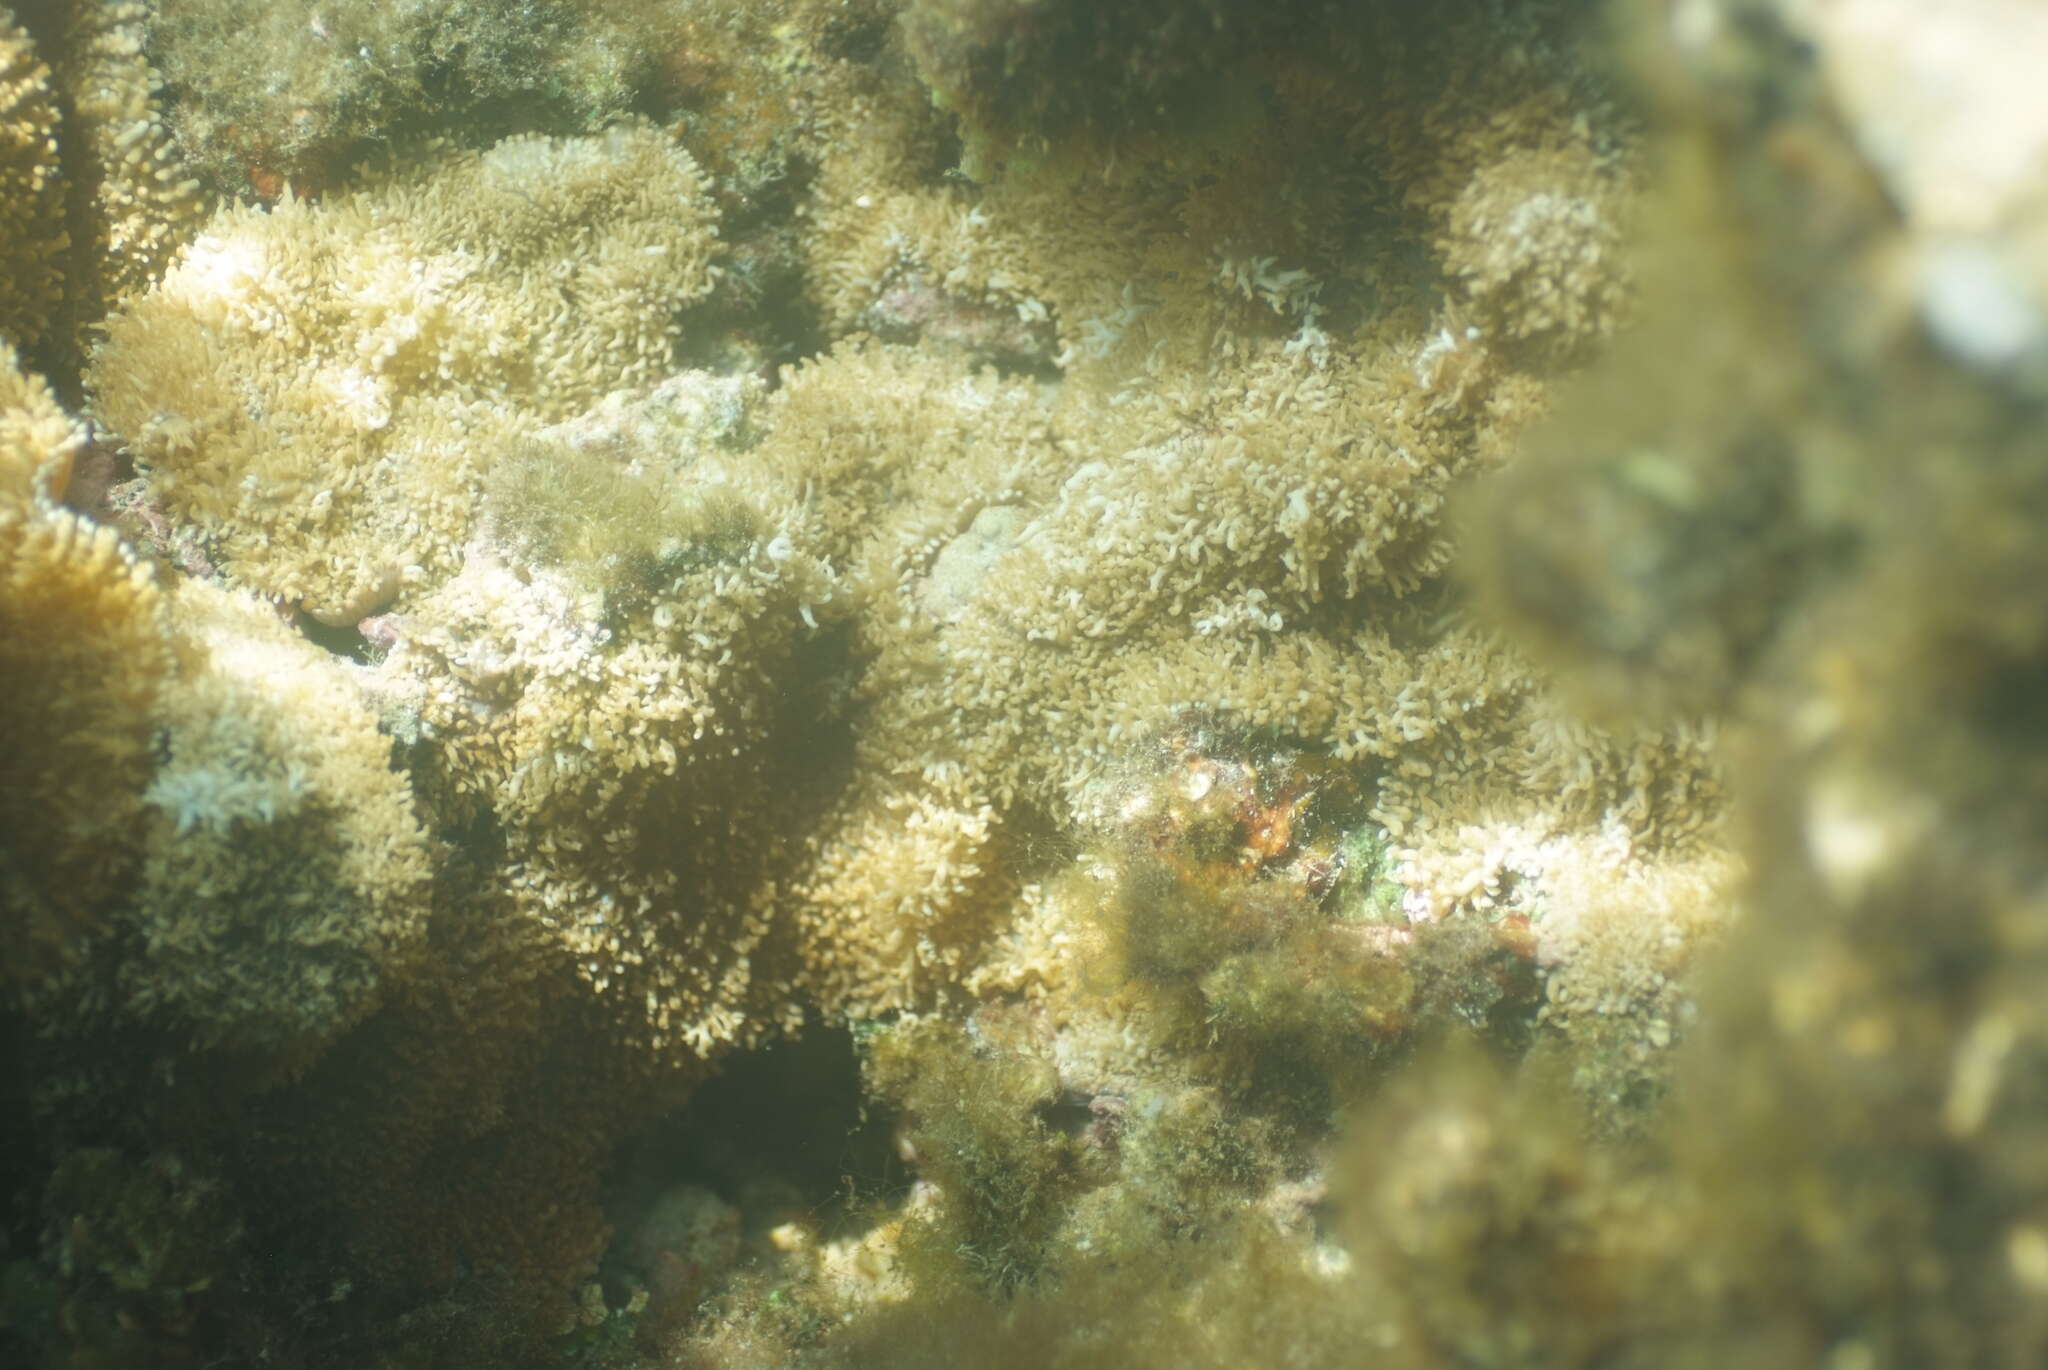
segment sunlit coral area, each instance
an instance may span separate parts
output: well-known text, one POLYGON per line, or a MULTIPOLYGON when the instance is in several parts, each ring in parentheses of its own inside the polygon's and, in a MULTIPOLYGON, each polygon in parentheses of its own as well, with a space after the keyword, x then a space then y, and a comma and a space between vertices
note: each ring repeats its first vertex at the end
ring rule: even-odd
POLYGON ((2048 25, 2026 0, 1614 0, 519 0, 20 0, 0 17, 0 1362, 41 1368, 534 1366, 536 1370, 1125 1366, 1851 1370, 2039 1366, 2048 1356, 2048 542, 2048 99, 2048 25))

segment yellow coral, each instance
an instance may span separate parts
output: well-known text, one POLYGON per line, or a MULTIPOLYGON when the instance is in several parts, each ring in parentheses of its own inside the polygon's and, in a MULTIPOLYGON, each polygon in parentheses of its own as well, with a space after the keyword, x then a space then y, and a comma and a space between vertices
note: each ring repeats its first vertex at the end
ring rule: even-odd
POLYGON ((1485 325, 1505 338, 1553 337, 1578 343, 1609 333, 1627 298, 1623 256, 1625 189, 1618 175, 1589 148, 1570 145, 1482 166, 1458 193, 1448 213, 1441 244, 1447 268, 1461 279, 1485 325))
POLYGON ((87 0, 73 5, 21 0, 10 14, 0 10, 0 106, 7 109, 0 145, 0 222, 8 248, 8 280, 0 288, 0 332, 36 353, 68 386, 82 360, 87 330, 115 303, 153 282, 196 223, 204 206, 197 181, 187 176, 161 121, 156 78, 142 49, 148 10, 131 0, 87 0))
POLYGON ((8 245, 0 261, 0 336, 19 346, 38 342, 62 290, 60 259, 65 244, 57 136, 58 116, 48 67, 37 57, 32 39, 0 10, 0 242, 8 245))
POLYGON ((711 288, 715 230, 696 165, 662 133, 631 125, 591 139, 512 138, 492 150, 394 174, 380 185, 322 204, 224 211, 158 288, 112 319, 90 375, 100 417, 126 439, 170 507, 220 538, 225 568, 237 581, 339 624, 388 604, 403 584, 446 572, 468 529, 479 474, 490 454, 538 425, 572 415, 612 391, 659 378, 677 335, 676 311, 711 288))
POLYGON ((143 795, 150 825, 139 880, 121 917, 146 952, 123 961, 121 1013, 181 1029, 198 1042, 311 1052, 375 1007, 388 977, 416 953, 425 925, 429 852, 405 779, 389 768, 390 747, 342 666, 290 630, 266 604, 201 582, 187 580, 170 599, 169 628, 179 659, 157 705, 165 752, 143 795))
POLYGON ((783 484, 781 473, 719 445, 743 425, 748 387, 686 373, 632 404, 613 403, 541 434, 492 473, 484 518, 458 572, 404 615, 399 642, 379 673, 380 687, 433 746, 454 786, 482 801, 505 833, 507 912, 537 962, 571 967, 626 1040, 659 1052, 680 1044, 702 1055, 789 1022, 796 992, 787 932, 776 929, 762 873, 781 851, 769 808, 788 805, 789 732, 814 726, 800 715, 814 687, 807 662, 836 616, 834 576, 806 549, 818 541, 800 490, 783 484))
POLYGON ((156 703, 169 665, 158 590, 147 568, 139 565, 114 534, 62 509, 13 507, 0 499, 0 708, 0 728, 11 741, 0 752, 0 905, 8 908, 0 958, 10 976, 28 977, 45 966, 45 954, 96 924, 133 872, 143 821, 142 792, 154 769, 150 749, 156 703))
MULTIPOLYGON (((1630 184, 1625 145, 1548 60, 1486 61, 1491 45, 1468 33, 1428 57, 1455 72, 1456 97, 1390 100, 1303 58, 1285 66, 1275 128, 1188 152, 1190 164, 1079 181, 1053 171, 943 188, 914 175, 936 135, 918 110, 871 91, 859 106, 872 135, 828 145, 820 172, 811 286, 831 328, 914 337, 916 354, 853 339, 788 379, 761 452, 815 478, 829 525, 866 530, 852 559, 867 666, 857 750, 873 784, 813 847, 818 865, 794 884, 844 984, 849 964, 890 964, 909 986, 1003 920, 1005 833, 1043 813, 1086 824, 1120 801, 1118 777, 1186 717, 1288 736, 1378 773, 1374 817, 1400 836, 1413 903, 1438 915, 1483 906, 1487 881, 1434 883, 1434 872, 1490 867, 1480 814, 1586 837, 1616 823, 1637 841, 1637 863, 1710 845, 1721 801, 1710 737, 1678 727, 1653 737, 1564 727, 1524 661, 1445 612, 1435 589, 1453 554, 1442 510, 1459 480, 1500 464, 1545 404, 1540 343, 1578 344, 1606 332, 1624 299, 1618 246, 1630 184), (1062 383, 1042 394, 946 363, 945 324, 1007 317, 1052 328, 1062 383), (1398 197, 1459 289, 1440 302, 1419 293, 1398 253, 1356 245, 1386 196, 1398 197), (1347 326, 1330 324, 1365 297, 1380 307, 1347 326), (945 830, 973 838, 927 846, 911 835, 945 830), (856 390, 891 402, 857 407, 832 400, 856 390)), ((901 1002, 869 978, 855 1003, 901 1002)))
POLYGON ((141 833, 142 789, 154 769, 150 749, 154 707, 169 664, 160 596, 154 579, 113 533, 55 505, 82 435, 39 377, 19 369, 12 349, 0 341, 0 680, 0 724, 11 741, 0 761, 0 902, 8 906, 5 964, 23 979, 43 967, 47 954, 94 925, 132 870, 141 833))
MULTIPOLYGON (((708 186, 668 135, 639 126, 592 139, 517 138, 483 153, 437 155, 320 204, 218 215, 163 283, 119 312, 90 376, 99 419, 128 443, 149 501, 210 535, 232 588, 193 583, 173 600, 178 657, 155 713, 165 759, 140 782, 146 856, 101 966, 128 1016, 203 1043, 248 1041, 318 1078, 276 1106, 333 1124, 297 1143, 359 1230, 358 1257, 440 1282, 501 1262, 557 1289, 598 1256, 596 1180, 607 1147, 722 1053, 819 1016, 952 1011, 973 996, 1017 993, 1105 1095, 1195 1034, 1187 1005, 1243 1041, 1270 1036, 1276 1010, 1346 1048, 1405 1031, 1432 974, 1398 916, 1555 915, 1507 953, 1533 986, 1526 944, 1582 959, 1564 1003, 1608 972, 1627 1011, 1660 1005, 1684 948, 1602 936, 1602 919, 1638 894, 1659 896, 1653 935, 1683 942, 1708 922, 1689 867, 1711 845, 1720 805, 1711 734, 1675 726, 1604 734, 1563 719, 1534 671, 1475 627, 1444 580, 1456 543, 1443 509, 1543 410, 1553 349, 1597 335, 1617 302, 1609 246, 1628 183, 1556 67, 1460 23, 1455 91, 1411 91, 1393 55, 1274 49, 1259 72, 1274 111, 1096 181, 1054 168, 983 187, 941 174, 951 144, 922 91, 827 51, 826 30, 793 24, 757 89, 794 93, 817 72, 838 107, 769 142, 816 156, 795 213, 748 248, 806 265, 813 321, 750 316, 731 356, 814 354, 768 383, 689 371, 662 381, 676 360, 677 314, 718 282, 708 186), (1292 918, 1289 934, 1186 960, 1179 1011, 1130 985, 1107 1007, 1083 980, 1110 974, 1116 826, 1157 787, 1162 742, 1185 732, 1282 749, 1344 776, 1352 809, 1275 895, 1280 876, 1249 874, 1205 896, 1221 925, 1292 918), (362 664, 327 659, 261 596, 340 624, 389 607, 366 634, 386 653, 362 664), (1374 849, 1369 889, 1325 902, 1340 851, 1374 849), (1529 204, 1566 208, 1502 246, 1496 227, 1529 204)), ((1259 793, 1230 817, 1277 862, 1292 801, 1259 793)), ((878 5, 830 44, 893 41, 878 5)), ((762 256, 732 258, 736 299, 762 256)))
POLYGON ((65 494, 73 461, 84 440, 83 431, 58 405, 46 382, 39 376, 23 369, 14 348, 0 339, 0 508, 27 509, 34 501, 55 502, 65 494))
POLYGON ((185 174, 161 121, 156 94, 157 80, 142 50, 148 9, 132 0, 97 0, 69 7, 67 20, 48 37, 50 58, 60 84, 71 93, 63 136, 75 186, 72 205, 73 297, 91 300, 91 314, 149 286, 195 225, 203 207, 197 181, 185 174))
POLYGON ((943 987, 960 981, 977 963, 991 937, 1010 913, 1016 894, 1013 858, 990 806, 973 798, 953 802, 923 790, 868 783, 858 787, 820 824, 793 892, 800 906, 807 989, 850 1018, 865 1018, 927 1004, 943 987))

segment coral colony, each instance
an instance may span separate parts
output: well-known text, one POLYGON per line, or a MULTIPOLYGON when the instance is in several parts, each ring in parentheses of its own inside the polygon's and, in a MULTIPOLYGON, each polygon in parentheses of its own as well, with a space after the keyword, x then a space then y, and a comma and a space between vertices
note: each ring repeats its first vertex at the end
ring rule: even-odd
POLYGON ((2037 419, 2048 380, 2048 13, 2023 0, 1615 3, 1568 0, 20 0, 0 17, 0 1362, 33 1367, 1233 1367, 2023 1370, 2048 1351, 2048 462, 2037 419))

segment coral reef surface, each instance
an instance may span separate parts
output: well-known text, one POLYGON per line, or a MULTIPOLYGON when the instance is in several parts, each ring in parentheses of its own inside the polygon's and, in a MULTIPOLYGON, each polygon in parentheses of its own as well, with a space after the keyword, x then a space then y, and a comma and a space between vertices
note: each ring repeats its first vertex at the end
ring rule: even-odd
POLYGON ((2026 77, 2048 34, 2019 0, 1363 3, 1021 0, 23 1, 0 19, 0 1359, 35 1366, 991 1366, 2015 1367, 2048 1354, 2042 738, 2048 126, 2026 77))

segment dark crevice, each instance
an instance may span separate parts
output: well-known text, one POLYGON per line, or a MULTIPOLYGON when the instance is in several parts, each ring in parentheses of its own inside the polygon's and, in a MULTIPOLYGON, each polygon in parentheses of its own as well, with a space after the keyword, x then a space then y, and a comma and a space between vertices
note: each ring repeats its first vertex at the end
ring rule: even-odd
POLYGON ((685 1107, 651 1125, 619 1151, 608 1205, 618 1230, 625 1231, 663 1194, 682 1186, 698 1186, 739 1208, 747 1225, 795 1219, 826 1233, 858 1225, 877 1205, 894 1205, 908 1192, 909 1176, 895 1154, 893 1118, 865 1107, 854 1038, 846 1028, 813 1026, 800 1036, 729 1057, 720 1073, 696 1090, 685 1107))
POLYGON ((301 635, 325 652, 361 664, 372 664, 375 658, 374 649, 354 624, 339 627, 324 624, 302 611, 294 615, 294 623, 301 635))

